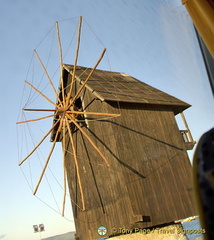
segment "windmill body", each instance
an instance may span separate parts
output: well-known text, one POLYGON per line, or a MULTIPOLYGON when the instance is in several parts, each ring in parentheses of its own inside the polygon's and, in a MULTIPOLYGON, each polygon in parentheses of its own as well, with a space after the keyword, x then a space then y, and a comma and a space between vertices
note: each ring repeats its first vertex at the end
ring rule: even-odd
MULTIPOLYGON (((126 74, 99 70, 95 70, 93 74, 73 104, 73 114, 77 111, 83 113, 76 116, 80 129, 73 122, 69 124, 75 144, 72 144, 68 129, 65 134, 58 137, 58 141, 64 142, 66 174, 76 228, 76 238, 81 240, 96 239, 100 237, 97 230, 101 226, 105 226, 109 232, 104 236, 110 236, 119 233, 119 229, 126 229, 145 228, 170 223, 174 221, 196 215, 192 198, 191 175, 191 166, 187 153, 187 149, 191 149, 194 145, 193 141, 184 140, 176 122, 175 116, 191 106, 176 98, 154 88, 126 74), (94 117, 88 113, 104 112, 105 114, 94 117), (78 158, 78 171, 74 160, 78 158), (107 164, 103 159, 99 151, 105 156, 107 164), (81 179, 81 189, 77 178, 81 179)), ((67 95, 73 74, 75 79, 71 95, 75 95, 82 86, 91 69, 77 66, 74 74, 72 65, 63 65, 63 85, 65 90, 63 94, 67 95)), ((56 125, 51 135, 52 141, 55 137, 58 126, 56 125)), ((188 130, 182 132, 188 133, 188 130)))

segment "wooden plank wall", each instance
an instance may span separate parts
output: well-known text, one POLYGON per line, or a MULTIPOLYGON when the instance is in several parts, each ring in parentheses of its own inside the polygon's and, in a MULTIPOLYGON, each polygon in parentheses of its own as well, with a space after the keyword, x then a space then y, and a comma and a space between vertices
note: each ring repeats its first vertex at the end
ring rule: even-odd
POLYGON ((196 214, 194 209, 192 200, 191 169, 190 163, 178 128, 172 111, 149 107, 141 104, 121 103, 108 103, 97 100, 87 89, 82 94, 82 98, 87 111, 93 111, 115 113, 121 113, 120 117, 95 121, 91 119, 86 120, 84 129, 107 158, 111 166, 107 167, 103 160, 81 133, 77 130, 74 134, 77 143, 76 148, 85 198, 86 210, 81 212, 82 204, 76 177, 76 172, 69 140, 66 162, 68 171, 67 175, 75 220, 77 235, 81 240, 98 238, 97 230, 99 226, 106 226, 109 230, 109 236, 112 228, 121 228, 148 227, 171 222, 179 219, 188 217, 196 214))

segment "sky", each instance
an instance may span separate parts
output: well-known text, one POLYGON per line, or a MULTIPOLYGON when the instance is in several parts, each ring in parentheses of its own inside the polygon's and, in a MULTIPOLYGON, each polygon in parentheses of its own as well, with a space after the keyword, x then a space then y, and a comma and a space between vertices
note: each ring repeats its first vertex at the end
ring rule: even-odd
MULTIPOLYGON (((35 0, 1 0, 0 11, 0 70, 1 92, 0 96, 1 102, 1 132, 0 147, 1 151, 0 164, 0 239, 9 240, 30 240, 39 239, 39 235, 33 232, 33 225, 43 223, 46 227, 41 237, 46 237, 71 231, 75 231, 71 210, 67 202, 66 218, 61 217, 59 209, 52 207, 52 201, 46 193, 45 183, 39 197, 34 196, 25 175, 25 169, 18 166, 20 150, 23 147, 18 138, 16 122, 20 114, 25 80, 30 78, 28 71, 34 49, 38 50, 42 58, 47 62, 51 41, 52 31, 55 21, 59 21, 61 29, 61 36, 66 50, 75 32, 79 16, 83 16, 83 31, 79 61, 79 65, 91 67, 104 47, 108 48, 107 53, 99 68, 126 73, 146 83, 178 98, 193 106, 185 111, 185 115, 194 139, 198 141, 203 133, 213 127, 214 108, 213 97, 191 20, 180 0, 131 0, 118 0, 114 1, 104 0, 35 0), (43 42, 44 36, 48 36, 43 42)), ((71 45, 71 51, 64 60, 69 64, 73 64, 75 45, 71 45)), ((50 61, 56 63, 57 56, 56 41, 53 45, 53 54, 50 61)), ((61 155, 56 155, 57 161, 54 162, 54 171, 60 169, 61 155)), ((51 191, 55 191, 56 199, 61 198, 60 191, 53 183, 51 191)), ((50 71, 58 86, 59 78, 51 66, 50 71)), ((188 152, 191 160, 194 153, 194 149, 188 152)), ((56 172, 57 177, 61 177, 61 173, 56 172)))

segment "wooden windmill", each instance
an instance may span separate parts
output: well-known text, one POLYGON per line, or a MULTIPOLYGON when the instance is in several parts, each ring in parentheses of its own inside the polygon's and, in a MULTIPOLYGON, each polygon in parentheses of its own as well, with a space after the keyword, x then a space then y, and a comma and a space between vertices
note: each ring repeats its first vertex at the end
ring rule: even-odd
MULTIPOLYGON (((194 146, 194 142, 192 138, 186 122, 187 129, 181 132, 178 127, 174 116, 181 113, 184 120, 183 111, 191 105, 156 89, 126 74, 106 71, 96 69, 104 54, 104 50, 93 68, 77 66, 81 27, 82 21, 80 17, 75 60, 73 65, 62 64, 62 55, 60 39, 58 36, 61 72, 59 92, 56 91, 40 59, 41 64, 52 87, 56 97, 56 103, 48 98, 31 84, 27 82, 28 85, 53 105, 53 109, 40 109, 38 110, 52 113, 44 118, 54 117, 53 125, 44 137, 20 164, 27 160, 47 136, 51 133, 51 139, 53 143, 34 193, 35 195, 43 176, 57 141, 62 141, 64 173, 64 185, 68 184, 76 228, 76 239, 85 240, 99 238, 98 227, 105 226, 108 230, 107 235, 118 234, 117 230, 123 228, 127 229, 144 228, 169 223, 179 219, 185 218, 196 214, 193 208, 190 175, 191 165, 186 151, 194 146), (115 233, 111 231, 117 229, 115 233)), ((24 109, 24 111, 37 111, 37 109, 24 109)), ((42 119, 30 119, 28 122, 42 119)))

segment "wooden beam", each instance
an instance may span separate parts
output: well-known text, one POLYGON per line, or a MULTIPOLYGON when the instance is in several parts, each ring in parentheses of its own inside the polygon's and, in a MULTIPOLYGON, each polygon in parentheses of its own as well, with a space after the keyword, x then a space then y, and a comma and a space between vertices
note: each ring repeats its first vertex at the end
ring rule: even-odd
MULTIPOLYGON (((73 110, 69 111, 71 110, 67 110, 66 113, 82 115, 82 114, 89 115, 107 116, 114 117, 118 117, 122 115, 120 114, 106 113, 90 112, 75 111, 73 110)), ((24 111, 44 111, 57 112, 61 110, 59 109, 21 109, 24 111)))
POLYGON ((85 205, 84 194, 81 181, 80 175, 78 162, 77 155, 74 142, 71 130, 69 125, 67 117, 66 119, 65 117, 66 121, 67 128, 68 130, 69 136, 71 143, 74 159, 75 165, 76 166, 77 178, 80 190, 81 197, 82 203, 82 209, 84 212, 85 208, 85 205))
POLYGON ((42 143, 46 138, 52 131, 56 126, 60 120, 60 117, 54 124, 52 127, 45 135, 42 139, 35 147, 23 160, 19 163, 19 166, 23 164, 23 162, 25 162, 35 151, 42 143))
POLYGON ((52 154, 56 144, 56 141, 61 130, 62 126, 62 121, 60 121, 60 125, 58 129, 57 130, 54 140, 53 144, 52 145, 51 149, 49 153, 44 166, 41 174, 37 184, 33 193, 34 196, 36 194, 40 184, 42 180, 47 167, 52 154))
POLYGON ((182 119, 187 131, 188 131, 188 135, 190 139, 190 142, 194 142, 194 140, 192 136, 188 125, 185 117, 183 112, 180 113, 180 114, 182 118, 182 119))
POLYGON ((84 82, 81 87, 80 87, 78 91, 71 101, 71 102, 67 108, 68 109, 74 102, 78 97, 82 90, 85 86, 94 72, 96 68, 99 64, 103 57, 106 51, 106 47, 102 52, 99 58, 93 68, 84 82))
POLYGON ((40 91, 36 88, 30 83, 27 81, 24 82, 26 83, 33 89, 37 92, 48 101, 52 104, 58 108, 58 106, 46 96, 40 91))
POLYGON ((58 22, 56 22, 56 29, 58 44, 59 59, 60 61, 60 80, 61 86, 62 96, 62 100, 64 104, 65 102, 65 95, 64 88, 63 75, 62 77, 63 73, 63 64, 62 49, 60 35, 58 22))
POLYGON ((107 159, 106 158, 99 149, 94 143, 90 137, 86 134, 75 120, 73 120, 68 114, 66 115, 71 121, 71 123, 72 121, 75 125, 86 138, 94 148, 99 154, 109 168, 110 165, 107 159))
POLYGON ((66 111, 66 113, 72 113, 82 115, 82 114, 89 115, 94 115, 105 116, 118 117, 122 115, 120 114, 116 114, 108 113, 104 113, 92 112, 88 112, 74 111, 66 111))
POLYGON ((26 111, 49 111, 54 112, 58 110, 56 109, 28 109, 24 108, 21 110, 26 111))
POLYGON ((16 124, 18 124, 30 122, 37 121, 48 118, 56 116, 56 114, 52 114, 54 115, 50 115, 43 117, 40 118, 27 120, 19 122, 16 122, 16 124))
POLYGON ((44 71, 49 83, 50 84, 55 95, 58 101, 61 103, 61 102, 58 95, 56 90, 50 77, 41 59, 37 51, 35 49, 34 52, 43 70, 44 71))
POLYGON ((80 39, 81 32, 82 20, 82 16, 80 16, 80 18, 78 28, 78 34, 76 48, 75 57, 73 69, 72 73, 72 77, 70 85, 70 87, 66 102, 66 106, 70 105, 69 104, 69 101, 71 97, 73 89, 74 79, 75 81, 76 67, 79 53, 80 39))
POLYGON ((62 212, 62 216, 64 216, 65 209, 66 197, 66 181, 67 183, 66 179, 67 175, 66 160, 65 154, 66 152, 66 136, 65 132, 66 126, 65 117, 63 120, 63 135, 62 142, 63 158, 63 187, 64 191, 63 195, 62 212))

